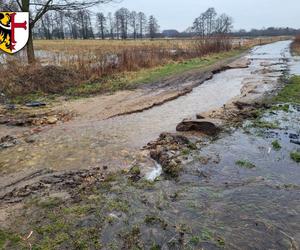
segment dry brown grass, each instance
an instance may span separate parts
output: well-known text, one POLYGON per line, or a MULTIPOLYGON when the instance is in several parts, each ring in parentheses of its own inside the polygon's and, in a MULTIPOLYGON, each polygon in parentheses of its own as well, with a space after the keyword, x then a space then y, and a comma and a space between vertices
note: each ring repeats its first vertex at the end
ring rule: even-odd
POLYGON ((16 60, 9 61, 8 64, 0 69, 0 92, 4 93, 8 96, 13 96, 39 92, 55 94, 56 93, 61 93, 69 87, 73 87, 80 83, 93 82, 99 82, 104 77, 109 77, 122 72, 129 72, 163 65, 172 61, 181 61, 223 51, 227 51, 231 49, 231 41, 226 38, 217 38, 216 39, 188 40, 137 41, 102 41, 92 40, 84 41, 80 40, 50 41, 36 41, 35 45, 37 54, 40 59, 40 64, 33 66, 29 66, 23 65, 16 60))
POLYGON ((98 83, 117 74, 127 72, 137 71, 164 65, 173 62, 178 62, 195 58, 200 58, 215 53, 227 51, 237 47, 244 46, 248 47, 265 42, 270 42, 269 38, 259 39, 244 40, 243 43, 235 42, 226 37, 218 37, 210 39, 153 40, 132 41, 121 41, 117 40, 113 41, 89 40, 41 40, 35 41, 35 48, 40 64, 33 66, 24 65, 17 61, 11 61, 0 68, 0 91, 11 97, 34 93, 38 92, 56 94, 62 93, 67 89, 83 83, 98 83))
POLYGON ((53 94, 62 92, 62 90, 72 86, 76 86, 82 79, 80 75, 77 73, 68 69, 58 66, 45 66, 41 67, 40 65, 29 66, 20 64, 19 62, 11 59, 5 67, 0 68, 0 92, 5 93, 5 95, 10 97, 14 96, 23 95, 40 92, 53 94))
POLYGON ((292 44, 292 49, 293 53, 297 54, 295 55, 300 55, 300 34, 296 36, 294 42, 292 44))
POLYGON ((163 65, 171 61, 179 61, 203 56, 208 54, 223 51, 231 50, 231 40, 224 38, 218 38, 214 39, 192 40, 164 40, 152 41, 148 40, 142 41, 111 41, 91 40, 83 41, 78 40, 56 41, 37 41, 35 45, 37 50, 41 55, 46 51, 52 55, 41 61, 44 64, 51 64, 60 65, 79 72, 88 80, 93 80, 116 73, 130 71, 135 71, 140 69, 163 65))

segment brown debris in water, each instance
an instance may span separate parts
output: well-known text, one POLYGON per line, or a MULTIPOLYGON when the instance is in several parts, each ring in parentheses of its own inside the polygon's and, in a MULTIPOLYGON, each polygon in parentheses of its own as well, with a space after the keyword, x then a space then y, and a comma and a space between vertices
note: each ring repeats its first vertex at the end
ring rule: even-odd
POLYGON ((55 124, 59 122, 66 122, 72 119, 76 115, 72 112, 63 110, 39 109, 34 109, 22 107, 19 107, 16 111, 12 112, 4 109, 0 109, 0 124, 12 126, 40 126, 51 125, 55 124))
POLYGON ((150 157, 161 165, 164 173, 169 176, 174 178, 178 177, 179 174, 182 169, 182 157, 189 154, 191 150, 196 149, 196 145, 190 142, 188 138, 182 135, 169 133, 162 133, 159 138, 155 141, 149 143, 145 148, 146 149, 150 150, 150 157))

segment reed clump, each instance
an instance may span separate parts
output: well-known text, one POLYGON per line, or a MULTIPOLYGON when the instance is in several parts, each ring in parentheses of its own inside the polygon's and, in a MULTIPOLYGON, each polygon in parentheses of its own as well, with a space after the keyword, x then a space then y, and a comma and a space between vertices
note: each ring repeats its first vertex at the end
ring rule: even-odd
POLYGON ((300 55, 300 34, 296 36, 291 46, 292 50, 292 52, 296 55, 300 55))

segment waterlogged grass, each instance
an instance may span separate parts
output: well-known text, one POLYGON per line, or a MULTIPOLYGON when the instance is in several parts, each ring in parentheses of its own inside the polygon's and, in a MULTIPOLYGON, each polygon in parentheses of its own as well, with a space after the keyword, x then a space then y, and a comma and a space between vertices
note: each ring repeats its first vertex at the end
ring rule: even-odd
POLYGON ((188 244, 196 246, 197 245, 200 243, 207 242, 211 242, 217 244, 218 246, 223 248, 225 245, 225 240, 221 237, 217 235, 208 229, 203 229, 200 235, 196 235, 191 237, 188 244))
POLYGON ((275 96, 275 102, 290 103, 300 104, 300 76, 295 76, 291 77, 288 83, 280 92, 276 98, 275 96))
POLYGON ((282 148, 281 145, 278 140, 276 140, 272 142, 272 146, 274 150, 278 151, 282 148))
POLYGON ((288 104, 278 104, 280 105, 272 106, 270 110, 273 111, 280 111, 289 112, 290 110, 290 105, 288 104))
POLYGON ((290 155, 291 159, 296 162, 299 163, 300 163, 300 152, 296 151, 295 152, 291 152, 290 155))
POLYGON ((236 165, 238 165, 240 167, 250 169, 256 168, 256 166, 252 163, 247 160, 238 160, 237 162, 236 160, 236 165))
POLYGON ((109 92, 113 92, 118 90, 131 89, 136 87, 140 84, 155 82, 167 77, 184 73, 185 72, 197 69, 203 69, 212 65, 221 60, 236 56, 240 54, 246 50, 237 49, 226 52, 216 53, 200 58, 196 58, 189 60, 178 62, 171 62, 162 66, 152 68, 148 69, 144 69, 134 72, 127 72, 109 77, 103 78, 101 82, 83 84, 77 87, 71 88, 66 91, 66 94, 72 96, 85 96, 98 93, 109 92))
POLYGON ((132 83, 149 82, 153 82, 165 77, 167 77, 176 74, 180 74, 184 72, 205 67, 209 66, 215 63, 220 60, 235 56, 239 54, 245 50, 234 50, 227 52, 215 53, 211 55, 200 58, 197 58, 181 62, 175 62, 167 64, 164 66, 153 69, 143 70, 139 72, 136 76, 137 77, 130 82, 132 83))
POLYGON ((271 122, 265 121, 258 119, 254 121, 252 126, 257 128, 268 129, 278 129, 279 127, 279 126, 278 122, 271 122))

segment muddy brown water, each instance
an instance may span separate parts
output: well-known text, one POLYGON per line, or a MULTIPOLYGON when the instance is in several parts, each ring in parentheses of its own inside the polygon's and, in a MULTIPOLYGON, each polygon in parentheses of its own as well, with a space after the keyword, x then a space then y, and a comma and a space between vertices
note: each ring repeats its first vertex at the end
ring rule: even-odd
MULTIPOLYGON (((105 120, 89 119, 85 120, 79 119, 49 129, 39 134, 36 143, 32 145, 21 145, 16 148, 0 151, 0 162, 2 166, 1 170, 9 173, 16 170, 48 168, 59 170, 84 168, 107 164, 111 169, 119 169, 123 167, 127 167, 138 158, 143 158, 137 150, 156 137, 163 131, 175 131, 176 126, 182 119, 193 116, 197 113, 221 107, 231 99, 240 94, 242 86, 249 82, 265 80, 269 82, 276 81, 282 70, 286 68, 291 56, 288 50, 291 41, 283 41, 267 45, 255 47, 248 56, 251 61, 249 68, 227 70, 218 74, 195 89, 190 94, 143 112, 105 120), (267 74, 261 71, 266 68, 273 72, 267 74), (262 66, 262 63, 267 63, 267 66, 262 66)), ((263 91, 273 88, 272 84, 261 84, 263 91)))
MULTIPOLYGON (((140 225, 141 237, 145 249, 150 249, 154 243, 162 249, 274 249, 278 250, 299 249, 300 243, 300 165, 291 159, 290 153, 299 150, 300 146, 291 142, 291 137, 300 139, 300 106, 290 106, 288 112, 282 111, 267 111, 261 120, 279 124, 277 129, 254 128, 247 120, 242 128, 234 129, 229 133, 222 134, 218 139, 208 144, 195 153, 191 162, 185 164, 183 172, 177 181, 161 179, 152 188, 139 190, 128 187, 122 187, 121 196, 129 202, 132 213, 126 220, 126 224, 121 218, 113 225, 106 227, 103 231, 102 240, 105 247, 109 247, 112 242, 116 242, 116 250, 118 246, 118 235, 125 230, 130 231, 133 225, 140 225), (253 168, 241 167, 237 165, 236 161, 247 161, 253 164, 253 168), (156 223, 144 225, 144 218, 149 215, 156 219, 156 223), (271 145, 276 140, 280 142, 281 149, 277 151, 271 145), (202 164, 202 159, 209 159, 207 164, 202 164), (168 226, 161 226, 161 221, 168 226)), ((285 68, 286 63, 299 67, 289 55, 288 42, 283 42, 258 48, 249 56, 253 58, 252 70, 256 70, 260 60, 279 63, 279 67, 285 68), (267 51, 276 55, 265 54, 267 51)))
POLYGON ((103 230, 101 239, 105 249, 111 249, 113 245, 117 249, 121 248, 119 236, 138 226, 141 232, 141 241, 145 249, 151 249, 154 243, 164 249, 274 249, 278 250, 299 249, 300 240, 300 165, 290 158, 290 152, 299 150, 299 146, 290 142, 290 135, 297 136, 300 140, 300 106, 290 107, 289 112, 281 111, 266 112, 262 119, 271 122, 278 122, 278 129, 264 129, 252 127, 247 121, 242 128, 234 129, 229 133, 224 133, 219 138, 193 153, 192 161, 184 165, 184 169, 177 181, 162 179, 149 188, 138 189, 134 188, 122 181, 115 185, 116 192, 111 191, 106 195, 111 196, 116 195, 122 200, 126 200, 131 212, 122 216, 103 230), (252 168, 242 168, 235 163, 240 160, 251 162, 256 167, 252 168), (272 148, 273 140, 278 140, 282 148, 278 151, 272 148), (145 218, 152 218, 155 222, 145 223, 145 218), (202 163, 201 159, 209 159, 207 164, 202 163))

